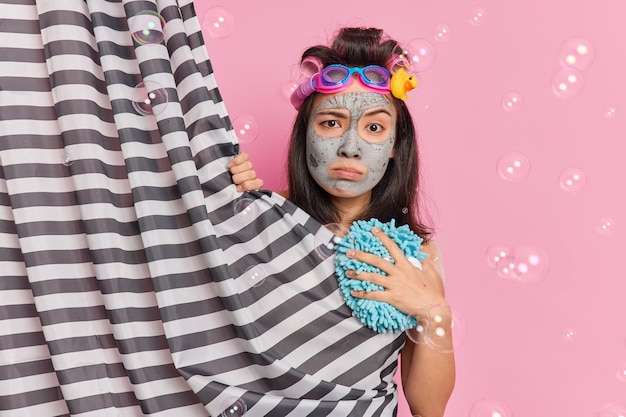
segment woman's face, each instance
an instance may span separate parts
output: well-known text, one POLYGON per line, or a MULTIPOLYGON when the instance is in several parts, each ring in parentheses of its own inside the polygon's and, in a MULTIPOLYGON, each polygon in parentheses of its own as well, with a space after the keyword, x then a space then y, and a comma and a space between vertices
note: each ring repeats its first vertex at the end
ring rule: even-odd
POLYGON ((355 197, 371 192, 372 188, 381 180, 387 168, 389 158, 393 157, 393 150, 395 138, 395 110, 386 96, 365 90, 355 81, 349 88, 339 93, 331 94, 318 94, 314 99, 306 137, 306 152, 308 169, 315 181, 330 194, 336 197, 355 197))

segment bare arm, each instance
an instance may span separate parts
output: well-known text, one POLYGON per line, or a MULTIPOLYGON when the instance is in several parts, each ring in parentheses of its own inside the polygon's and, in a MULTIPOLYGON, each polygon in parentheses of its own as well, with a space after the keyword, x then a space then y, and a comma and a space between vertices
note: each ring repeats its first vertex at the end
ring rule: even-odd
MULTIPOLYGON (((422 263, 422 270, 415 267, 406 259, 399 248, 383 233, 379 231, 374 234, 381 240, 396 262, 395 265, 375 255, 355 251, 355 258, 377 267, 386 272, 387 276, 365 272, 356 275, 352 274, 351 278, 364 279, 383 286, 386 290, 353 293, 354 296, 388 302, 407 314, 419 317, 431 306, 436 306, 437 313, 441 318, 439 325, 446 330, 444 336, 438 338, 437 343, 447 348, 452 346, 451 324, 452 318, 451 312, 445 296, 440 259, 435 243, 431 242, 424 246, 424 251, 432 255, 422 263)), ((412 413, 421 417, 443 417, 446 406, 454 388, 455 378, 455 363, 453 353, 441 351, 426 344, 412 342, 408 337, 406 344, 401 353, 401 375, 404 392, 412 413)))

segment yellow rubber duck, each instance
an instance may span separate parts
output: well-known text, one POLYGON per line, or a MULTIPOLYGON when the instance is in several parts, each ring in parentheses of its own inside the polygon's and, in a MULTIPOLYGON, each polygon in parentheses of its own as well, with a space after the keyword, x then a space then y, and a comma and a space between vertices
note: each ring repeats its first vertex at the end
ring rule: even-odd
POLYGON ((390 86, 391 92, 393 96, 402 100, 406 100, 408 97, 407 92, 413 89, 417 86, 417 79, 413 76, 406 72, 403 68, 399 68, 393 75, 390 81, 390 86))

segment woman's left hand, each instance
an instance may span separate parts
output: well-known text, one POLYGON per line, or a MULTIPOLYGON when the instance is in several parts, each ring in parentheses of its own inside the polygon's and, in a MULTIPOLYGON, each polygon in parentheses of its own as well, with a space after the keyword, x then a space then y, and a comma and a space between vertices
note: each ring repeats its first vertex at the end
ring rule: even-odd
POLYGON ((349 257, 371 265, 385 272, 387 276, 372 272, 362 272, 357 274, 352 270, 346 271, 347 278, 369 281, 375 284, 382 286, 385 290, 375 291, 351 291, 354 297, 387 302, 408 315, 417 316, 422 313, 425 308, 435 305, 447 305, 444 294, 444 284, 435 266, 432 255, 422 263, 422 270, 412 264, 404 255, 401 249, 380 229, 373 227, 371 230, 374 236, 380 240, 396 263, 394 264, 377 255, 361 251, 350 250, 345 254, 349 257))
POLYGON ((229 169, 238 192, 257 190, 261 189, 264 183, 262 179, 256 177, 256 172, 253 168, 253 165, 249 158, 249 156, 246 152, 242 152, 230 160, 227 166, 229 169))

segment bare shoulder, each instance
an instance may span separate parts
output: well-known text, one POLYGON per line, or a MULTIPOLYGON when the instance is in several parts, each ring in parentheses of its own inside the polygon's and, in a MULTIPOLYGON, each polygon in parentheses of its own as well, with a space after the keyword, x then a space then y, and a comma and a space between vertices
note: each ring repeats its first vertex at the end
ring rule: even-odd
POLYGON ((286 199, 289 199, 289 191, 287 188, 286 190, 282 190, 275 192, 280 195, 286 199))
POLYGON ((441 253, 440 248, 436 240, 435 239, 431 239, 427 241, 429 242, 424 243, 422 247, 422 251, 430 255, 431 256, 439 256, 441 253))

